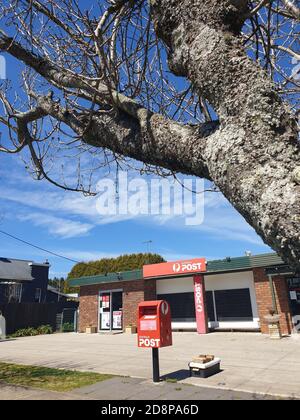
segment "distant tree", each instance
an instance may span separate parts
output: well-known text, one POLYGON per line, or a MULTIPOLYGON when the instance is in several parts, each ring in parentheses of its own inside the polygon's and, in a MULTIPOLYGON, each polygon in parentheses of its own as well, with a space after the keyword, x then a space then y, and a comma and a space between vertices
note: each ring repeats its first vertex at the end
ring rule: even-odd
POLYGON ((78 292, 78 288, 74 288, 69 286, 68 280, 76 278, 86 277, 96 275, 140 269, 146 264, 152 264, 164 262, 166 261, 159 254, 145 253, 140 253, 138 254, 128 254, 122 255, 116 258, 105 258, 100 260, 83 263, 76 264, 71 271, 68 276, 64 289, 65 293, 73 293, 78 292))
POLYGON ((61 277, 62 278, 54 277, 53 279, 49 279, 49 284, 52 288, 53 287, 58 290, 63 291, 65 287, 65 278, 61 277))

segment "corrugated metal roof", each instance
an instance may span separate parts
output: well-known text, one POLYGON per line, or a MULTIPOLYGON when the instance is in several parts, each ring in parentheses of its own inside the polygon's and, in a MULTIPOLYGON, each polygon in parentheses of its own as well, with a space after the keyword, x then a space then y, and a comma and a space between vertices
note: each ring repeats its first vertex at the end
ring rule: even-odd
POLYGON ((0 258, 0 281, 6 281, 10 280, 21 281, 31 281, 35 278, 32 277, 32 266, 29 264, 32 264, 32 261, 17 260, 13 259, 4 258, 0 258))
POLYGON ((254 267, 263 267, 284 264, 283 260, 275 253, 267 253, 269 254, 264 254, 252 256, 250 257, 251 261, 251 266, 254 267))
POLYGON ((92 285, 104 283, 109 283, 139 280, 143 279, 143 274, 142 270, 133 270, 131 271, 127 271, 120 273, 109 273, 106 275, 100 275, 87 277, 83 277, 78 279, 74 279, 70 280, 70 286, 77 286, 92 285))
POLYGON ((248 268, 251 268, 251 262, 250 257, 246 256, 242 257, 232 258, 227 258, 222 260, 218 260, 208 261, 207 268, 207 272, 209 273, 229 271, 240 270, 244 270, 248 268))
POLYGON ((76 294, 68 294, 61 292, 54 287, 53 287, 49 285, 48 284, 47 291, 55 294, 56 294, 56 295, 68 298, 74 297, 72 298, 78 298, 78 294, 74 293, 76 294))
POLYGON ((247 256, 231 258, 230 257, 222 260, 208 261, 207 270, 208 273, 221 272, 240 270, 244 270, 253 268, 258 267, 266 267, 284 264, 283 260, 275 253, 266 253, 268 254, 263 254, 251 256, 247 256))
MULTIPOLYGON (((231 258, 226 258, 222 260, 216 260, 208 261, 207 269, 207 273, 211 274, 216 273, 236 271, 240 271, 254 268, 255 267, 269 267, 284 264, 281 258, 276 253, 269 253, 253 256, 247 256, 231 258)), ((143 280, 143 274, 142 270, 134 270, 120 273, 110 273, 106 275, 100 275, 70 280, 70 286, 76 286, 93 285, 98 284, 119 282, 126 281, 143 280)))

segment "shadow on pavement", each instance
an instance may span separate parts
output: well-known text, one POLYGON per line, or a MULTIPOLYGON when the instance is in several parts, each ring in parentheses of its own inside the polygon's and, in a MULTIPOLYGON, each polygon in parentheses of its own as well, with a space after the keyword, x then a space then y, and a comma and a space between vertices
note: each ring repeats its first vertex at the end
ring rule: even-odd
POLYGON ((190 377, 190 373, 189 370, 182 369, 165 375, 160 378, 164 381, 173 380, 181 381, 190 377))

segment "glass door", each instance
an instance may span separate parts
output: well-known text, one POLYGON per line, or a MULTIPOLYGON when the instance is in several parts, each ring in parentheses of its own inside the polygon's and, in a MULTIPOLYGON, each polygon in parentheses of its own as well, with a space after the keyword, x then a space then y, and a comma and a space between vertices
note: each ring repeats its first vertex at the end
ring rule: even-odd
POLYGON ((119 331, 123 330, 123 295, 122 291, 109 291, 105 292, 100 292, 99 299, 99 331, 119 331))
POLYGON ((123 330, 123 307, 122 309, 123 303, 123 293, 121 292, 113 292, 112 295, 112 330, 117 331, 123 330))
POLYGON ((100 309, 99 324, 100 322, 99 330, 104 331, 110 331, 111 329, 111 293, 109 292, 103 292, 105 293, 100 293, 100 297, 99 302, 100 309))

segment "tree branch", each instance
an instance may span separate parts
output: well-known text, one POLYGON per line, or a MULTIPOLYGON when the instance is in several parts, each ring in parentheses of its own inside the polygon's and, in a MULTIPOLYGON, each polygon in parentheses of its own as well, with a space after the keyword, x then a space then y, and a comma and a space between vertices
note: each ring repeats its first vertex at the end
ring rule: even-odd
POLYGON ((122 112, 117 116, 94 112, 91 121, 88 110, 81 113, 66 110, 47 96, 38 96, 37 100, 38 106, 47 114, 69 126, 85 143, 98 148, 106 148, 117 154, 126 156, 148 164, 165 168, 175 172, 180 172, 210 179, 206 163, 201 157, 206 145, 207 138, 218 130, 218 122, 205 123, 199 126, 184 126, 173 121, 167 119, 158 114, 151 114, 143 126, 136 119, 122 112))
POLYGON ((23 61, 26 65, 34 70, 41 76, 54 86, 60 89, 77 89, 82 96, 91 100, 93 97, 97 104, 108 104, 116 107, 131 116, 137 119, 143 124, 150 118, 152 113, 133 100, 118 92, 109 88, 98 80, 92 80, 63 68, 59 67, 45 58, 36 55, 24 48, 12 38, 8 36, 0 29, 0 51, 5 51, 17 59, 23 61))
MULTIPOLYGON (((131 99, 112 90, 113 99, 121 114, 118 118, 100 114, 92 118, 93 124, 96 128, 91 136, 89 129, 85 134, 88 125, 87 121, 88 109, 84 115, 84 123, 77 116, 62 108, 48 97, 38 100, 38 105, 44 112, 69 125, 85 142, 94 146, 107 148, 115 152, 150 164, 160 166, 178 172, 191 173, 205 178, 210 179, 205 162, 201 161, 201 152, 205 144, 204 139, 213 133, 218 127, 218 122, 212 122, 194 127, 188 127, 167 119, 144 108, 131 99), (190 161, 193 155, 197 156, 197 164, 190 161)), ((0 31, 0 50, 6 51, 32 68, 56 87, 63 88, 79 89, 86 99, 92 100, 95 95, 98 102, 104 101, 109 104, 111 96, 106 85, 93 81, 86 81, 82 77, 63 69, 57 67, 45 59, 33 54, 24 48, 18 43, 0 31)))
POLYGON ((286 8, 296 19, 300 19, 300 8, 295 5, 292 1, 288 0, 282 0, 286 8))

